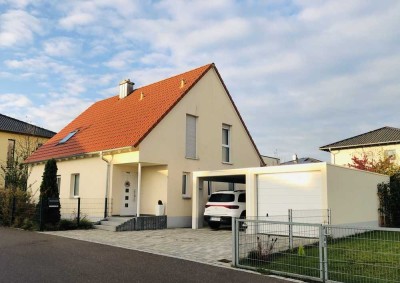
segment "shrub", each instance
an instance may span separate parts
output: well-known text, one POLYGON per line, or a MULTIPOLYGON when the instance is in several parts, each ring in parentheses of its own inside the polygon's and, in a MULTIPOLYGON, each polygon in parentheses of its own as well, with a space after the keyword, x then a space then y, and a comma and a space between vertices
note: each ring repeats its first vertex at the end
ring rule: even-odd
POLYGON ((82 218, 79 223, 78 229, 93 229, 94 227, 93 223, 87 219, 86 218, 82 218))
POLYGON ((19 189, 14 190, 8 189, 0 189, 0 224, 6 226, 22 227, 23 221, 27 218, 33 220, 35 216, 35 206, 31 199, 31 195, 27 192, 19 189), (13 206, 14 208, 14 221, 12 221, 13 206))
POLYGON ((75 220, 67 219, 61 219, 58 225, 58 230, 73 230, 77 229, 77 224, 75 220))

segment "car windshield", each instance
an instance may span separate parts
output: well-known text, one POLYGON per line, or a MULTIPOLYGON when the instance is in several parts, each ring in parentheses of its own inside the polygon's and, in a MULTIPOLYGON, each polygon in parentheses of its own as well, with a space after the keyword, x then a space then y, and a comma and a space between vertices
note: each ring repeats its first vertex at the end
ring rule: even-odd
POLYGON ((235 195, 233 194, 224 194, 220 193, 222 194, 212 194, 210 197, 209 202, 233 202, 235 199, 235 195))

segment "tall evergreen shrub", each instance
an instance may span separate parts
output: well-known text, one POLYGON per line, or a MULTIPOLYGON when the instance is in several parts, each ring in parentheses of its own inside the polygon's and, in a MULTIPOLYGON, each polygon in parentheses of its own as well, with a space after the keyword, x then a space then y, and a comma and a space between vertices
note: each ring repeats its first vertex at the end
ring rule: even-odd
POLYGON ((56 208, 48 208, 48 198, 57 198, 59 201, 59 195, 57 181, 57 170, 58 170, 55 159, 51 159, 46 162, 43 176, 42 181, 40 188, 40 196, 39 209, 42 205, 42 211, 44 223, 47 224, 56 225, 60 220, 61 215, 60 214, 60 207, 56 208))

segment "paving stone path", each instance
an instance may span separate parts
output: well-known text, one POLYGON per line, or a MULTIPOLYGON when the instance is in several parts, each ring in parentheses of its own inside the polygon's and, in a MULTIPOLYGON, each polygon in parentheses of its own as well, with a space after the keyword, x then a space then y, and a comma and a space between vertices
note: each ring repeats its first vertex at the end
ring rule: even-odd
POLYGON ((232 258, 232 232, 228 230, 222 230, 214 231, 207 228, 196 230, 188 228, 171 229, 146 231, 118 232, 113 232, 95 229, 91 230, 82 230, 45 232, 43 233, 108 245, 129 249, 152 253, 160 255, 170 256, 219 266, 230 267, 232 258))

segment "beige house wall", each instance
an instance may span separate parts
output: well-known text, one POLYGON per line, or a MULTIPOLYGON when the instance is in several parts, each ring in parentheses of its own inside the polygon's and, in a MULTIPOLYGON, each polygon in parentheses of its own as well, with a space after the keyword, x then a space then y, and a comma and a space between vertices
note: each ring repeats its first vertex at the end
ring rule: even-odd
POLYGON ((327 165, 328 198, 328 206, 332 211, 332 224, 340 224, 378 226, 378 211, 379 203, 377 193, 377 184, 389 181, 389 176, 359 170, 340 167, 331 165, 327 165))
MULTIPOLYGON (((15 140, 15 155, 20 154, 24 151, 28 150, 33 152, 39 144, 44 144, 48 139, 46 138, 31 136, 6 132, 0 132, 0 165, 6 167, 7 165, 8 141, 10 139, 15 140)), ((3 171, 0 170, 0 188, 4 188, 4 176, 3 171)))
POLYGON ((352 157, 355 156, 359 158, 366 154, 371 158, 378 160, 384 158, 384 154, 385 150, 396 150, 396 163, 400 165, 400 144, 394 144, 392 145, 388 145, 372 147, 364 147, 349 149, 333 150, 332 148, 331 155, 331 163, 334 164, 344 166, 348 166, 348 164, 352 164, 352 157))
POLYGON ((203 170, 212 170, 256 166, 260 165, 259 157, 248 136, 215 71, 211 69, 152 131, 143 141, 140 145, 140 161, 158 164, 168 164, 168 170, 166 212, 168 216, 168 227, 185 226, 190 228, 191 222, 192 199, 182 197, 182 173, 203 170), (197 116, 197 159, 191 159, 185 158, 186 114, 197 116), (225 165, 222 161, 222 124, 227 124, 231 126, 231 163, 225 165))

